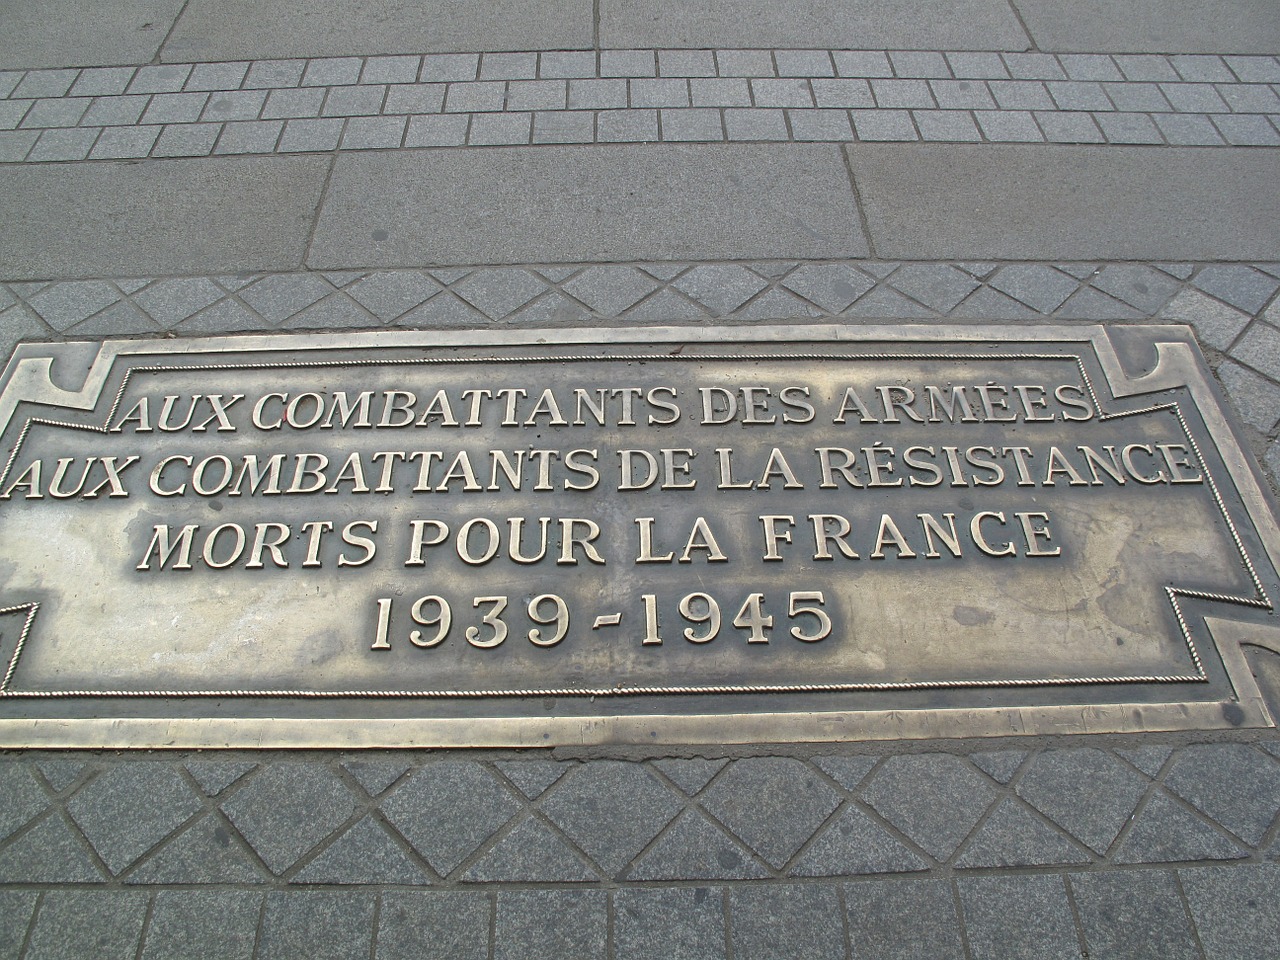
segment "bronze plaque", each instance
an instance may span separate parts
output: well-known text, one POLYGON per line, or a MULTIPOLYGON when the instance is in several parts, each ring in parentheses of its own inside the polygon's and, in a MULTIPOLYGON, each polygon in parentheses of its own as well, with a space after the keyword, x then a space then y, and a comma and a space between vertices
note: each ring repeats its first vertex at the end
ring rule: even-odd
POLYGON ((1176 327, 792 327, 723 329, 472 331, 23 345, 8 364, 0 400, 6 458, 0 477, 0 746, 364 746, 744 742, 1272 726, 1241 652, 1242 642, 1280 648, 1273 609, 1280 538, 1264 486, 1239 445, 1188 330, 1176 327))

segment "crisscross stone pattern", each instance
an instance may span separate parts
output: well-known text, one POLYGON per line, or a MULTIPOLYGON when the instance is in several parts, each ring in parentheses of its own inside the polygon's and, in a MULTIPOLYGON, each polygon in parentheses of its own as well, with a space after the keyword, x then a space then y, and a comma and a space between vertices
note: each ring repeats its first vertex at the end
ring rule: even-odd
POLYGON ((901 141, 1268 146, 1280 144, 1280 60, 1267 56, 1057 54, 1039 53, 813 50, 659 50, 649 49, 293 59, 0 72, 0 162, 34 162, 490 145, 643 142, 901 141))
POLYGON ((1280 476, 1280 264, 907 262, 861 260, 528 265, 87 280, 0 283, 0 351, 7 353, 17 341, 338 329, 485 327, 496 324, 538 327, 755 322, 1046 322, 1170 322, 1191 324, 1272 480, 1280 476))
POLYGON ((938 956, 961 955, 957 946, 1026 929, 1102 956, 1141 935, 1163 938, 1170 956, 1221 956, 1223 889, 1252 893, 1232 907, 1253 924, 1234 933, 1262 946, 1280 907, 1280 741, 1153 744, 1149 738, 1133 745, 1013 746, 967 752, 818 752, 811 756, 690 757, 637 761, 382 753, 370 756, 172 755, 119 762, 91 754, 25 755, 0 761, 0 945, 11 955, 81 954, 86 945, 110 943, 122 956, 177 957, 199 942, 210 956, 309 956, 323 929, 325 956, 501 956, 503 938, 540 925, 584 938, 591 955, 661 956, 657 929, 690 937, 706 956, 771 954, 770 943, 811 943, 799 956, 875 956, 874 944, 893 941, 895 919, 927 906, 931 920, 916 935, 938 940, 938 956))

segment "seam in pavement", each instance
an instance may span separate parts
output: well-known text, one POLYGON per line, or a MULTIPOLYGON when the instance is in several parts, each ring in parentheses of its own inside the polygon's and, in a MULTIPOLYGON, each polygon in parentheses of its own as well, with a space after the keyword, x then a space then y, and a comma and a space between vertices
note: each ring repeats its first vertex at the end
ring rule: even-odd
POLYGON ((192 0, 183 0, 182 4, 160 44, 158 46, 155 54, 148 65, 159 65, 163 64, 162 57, 163 52, 191 1, 192 0))
POLYGON ((880 259, 866 214, 855 174, 852 165, 848 150, 843 146, 837 146, 846 170, 854 202, 858 215, 861 228, 871 259, 880 259))
POLYGON ((1037 41, 1022 15, 1021 11, 1018 9, 1014 0, 1006 0, 1007 3, 1019 27, 1023 31, 1028 43, 1028 46, 1025 52, 1041 52, 1037 41))
POLYGON ((311 222, 298 266, 298 271, 310 271, 309 264, 312 247, 320 218, 326 202, 334 170, 340 151, 336 148, 331 153, 323 184, 313 213, 311 222))

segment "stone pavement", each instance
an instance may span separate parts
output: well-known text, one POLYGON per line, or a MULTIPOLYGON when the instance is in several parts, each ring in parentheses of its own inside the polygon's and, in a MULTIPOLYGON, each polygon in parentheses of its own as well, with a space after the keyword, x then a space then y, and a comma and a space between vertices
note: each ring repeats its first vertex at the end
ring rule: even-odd
MULTIPOLYGON (((0 1, 0 343, 255 331, 784 322, 1185 322, 1194 328, 1273 490, 1280 470, 1280 17, 1271 0, 1227 0, 1210 8, 1171 0, 742 0, 565 0, 561 3, 262 0, 0 1)), ((0 957, 734 957, 1267 957, 1280 941, 1280 740, 1270 735, 1155 736, 632 752, 10 754, 0 759, 0 957)))

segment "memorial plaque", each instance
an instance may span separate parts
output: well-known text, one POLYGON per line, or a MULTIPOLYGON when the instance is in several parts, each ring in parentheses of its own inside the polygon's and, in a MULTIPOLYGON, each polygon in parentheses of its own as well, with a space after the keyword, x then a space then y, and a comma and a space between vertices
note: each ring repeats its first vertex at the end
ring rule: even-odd
POLYGON ((0 477, 0 746, 370 746, 753 742, 1273 726, 1240 646, 1280 647, 1274 609, 1280 544, 1273 507, 1221 406, 1189 331, 1180 327, 795 327, 500 330, 23 345, 6 368, 0 406, 6 457, 0 477))

